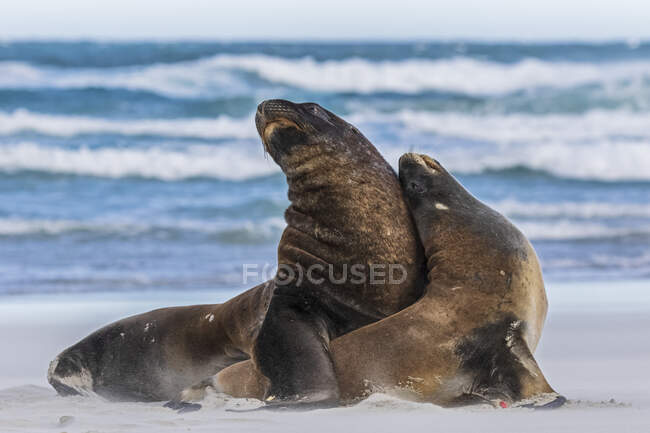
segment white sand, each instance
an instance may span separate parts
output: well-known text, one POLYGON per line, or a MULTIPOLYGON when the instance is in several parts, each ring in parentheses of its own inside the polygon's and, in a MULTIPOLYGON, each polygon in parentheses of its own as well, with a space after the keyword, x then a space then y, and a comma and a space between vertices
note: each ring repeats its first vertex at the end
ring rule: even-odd
POLYGON ((202 411, 180 415, 155 403, 111 403, 96 398, 58 397, 45 381, 48 362, 61 350, 98 327, 118 318, 161 306, 220 301, 231 295, 222 293, 111 295, 68 295, 0 298, 0 432, 157 432, 178 431, 207 432, 270 431, 346 432, 357 431, 388 432, 419 430, 441 432, 650 432, 650 347, 648 336, 650 329, 650 283, 646 281, 570 284, 548 284, 551 310, 540 346, 536 355, 548 379, 555 388, 571 400, 565 407, 552 411, 483 408, 443 409, 431 405, 408 402, 388 395, 376 395, 353 407, 297 413, 256 412, 235 414, 224 409, 256 407, 257 403, 211 395, 206 399, 202 411))

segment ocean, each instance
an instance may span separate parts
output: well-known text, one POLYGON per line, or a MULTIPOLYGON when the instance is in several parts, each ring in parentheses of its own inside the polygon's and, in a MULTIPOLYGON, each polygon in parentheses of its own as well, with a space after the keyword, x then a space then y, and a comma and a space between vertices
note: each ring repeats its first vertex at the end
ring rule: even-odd
POLYGON ((481 44, 456 42, 378 43, 155 43, 45 42, 0 42, 0 295, 84 292, 234 290, 254 286, 256 278, 243 279, 243 264, 274 264, 287 201, 285 178, 270 158, 265 156, 252 119, 257 104, 265 98, 315 101, 356 125, 395 167, 400 154, 412 150, 436 157, 475 195, 510 218, 533 241, 548 281, 594 281, 650 278, 650 43, 481 44))

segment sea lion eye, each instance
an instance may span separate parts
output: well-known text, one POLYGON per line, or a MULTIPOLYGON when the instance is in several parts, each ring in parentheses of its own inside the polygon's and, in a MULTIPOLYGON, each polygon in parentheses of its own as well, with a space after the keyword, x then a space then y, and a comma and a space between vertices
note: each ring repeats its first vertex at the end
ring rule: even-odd
POLYGON ((421 185, 418 183, 414 181, 410 181, 407 186, 408 190, 416 194, 422 194, 425 192, 425 188, 421 185))
POLYGON ((308 107, 308 111, 312 114, 321 119, 329 123, 330 123, 330 120, 328 115, 327 114, 320 106, 316 105, 312 105, 308 107))

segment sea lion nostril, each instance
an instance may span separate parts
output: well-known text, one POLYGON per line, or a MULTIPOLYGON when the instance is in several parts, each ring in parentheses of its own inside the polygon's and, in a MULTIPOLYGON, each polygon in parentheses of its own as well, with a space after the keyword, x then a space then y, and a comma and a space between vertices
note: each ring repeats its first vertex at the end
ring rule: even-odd
POLYGON ((267 104, 267 101, 262 101, 257 107, 257 113, 255 114, 262 115, 264 114, 265 105, 267 104))

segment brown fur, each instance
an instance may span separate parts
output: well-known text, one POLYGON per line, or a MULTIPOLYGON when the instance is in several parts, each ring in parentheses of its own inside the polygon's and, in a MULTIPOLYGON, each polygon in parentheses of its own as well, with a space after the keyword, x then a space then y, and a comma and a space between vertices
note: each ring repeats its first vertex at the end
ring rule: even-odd
POLYGON ((173 399, 182 390, 234 363, 249 358, 257 334, 270 300, 272 283, 263 283, 222 304, 164 308, 126 318, 101 328, 61 353, 51 364, 48 379, 57 391, 62 395, 95 393, 114 400, 155 401, 173 399), (74 380, 85 369, 93 381, 81 385, 74 380))
MULTIPOLYGON (((523 235, 503 217, 475 199, 435 161, 426 156, 407 154, 400 161, 400 176, 427 252, 430 283, 423 298, 403 311, 334 340, 330 345, 342 398, 346 400, 361 398, 374 389, 407 388, 418 399, 448 406, 479 400, 503 400, 511 403, 546 394, 554 395, 532 355, 540 337, 547 310, 547 301, 539 263, 532 247, 523 235), (418 194, 423 184, 426 191, 418 194)), ((268 385, 250 362, 242 362, 222 370, 211 384, 217 389, 238 397, 264 398, 268 385)))
MULTIPOLYGON (((424 276, 423 253, 395 173, 372 145, 354 128, 328 111, 329 120, 317 125, 319 118, 313 118, 299 106, 285 101, 268 101, 261 106, 282 105, 283 114, 265 120, 260 131, 266 149, 280 165, 287 176, 291 205, 285 215, 288 224, 278 247, 279 263, 292 265, 333 264, 334 276, 339 277, 342 264, 401 263, 407 271, 407 278, 399 284, 341 286, 329 291, 313 287, 315 296, 324 295, 329 307, 340 315, 331 335, 338 335, 394 313, 414 302, 421 293, 424 276), (304 132, 304 142, 291 144, 299 147, 290 152, 277 147, 283 143, 273 138, 275 134, 297 128, 304 132)), ((252 356, 257 338, 275 288, 275 282, 271 281, 251 289, 223 304, 167 308, 124 319, 100 329, 60 354, 52 364, 47 378, 61 395, 94 392, 110 398, 122 400, 162 400, 176 398, 181 390, 212 376, 225 367, 252 356), (85 372, 93 379, 81 385, 77 379, 85 372)))
MULTIPOLYGON (((422 294, 415 284, 423 281, 423 254, 397 178, 393 170, 376 149, 357 129, 332 113, 319 107, 330 118, 326 124, 315 126, 315 122, 300 122, 304 115, 299 111, 305 106, 317 106, 313 104, 293 104, 287 101, 268 101, 260 105, 266 112, 267 119, 256 122, 266 122, 260 133, 269 152, 287 177, 291 204, 285 213, 287 225, 278 248, 278 263, 293 266, 299 263, 304 269, 314 264, 333 265, 335 277, 342 275, 341 266, 355 264, 403 264, 407 272, 407 280, 396 285, 384 284, 345 285, 325 288, 329 292, 336 290, 336 299, 376 320, 388 316, 413 303, 422 294), (276 131, 297 126, 305 133, 305 142, 294 145, 290 152, 268 144, 276 131), (275 103, 282 106, 274 111, 270 109, 275 103), (297 119, 284 117, 297 115, 297 119)), ((328 279, 325 271, 322 276, 328 279)))

